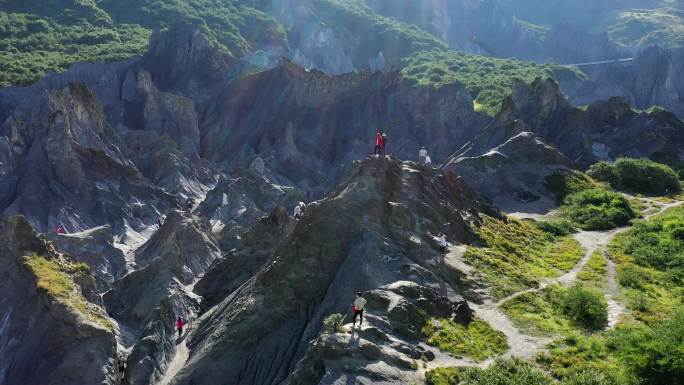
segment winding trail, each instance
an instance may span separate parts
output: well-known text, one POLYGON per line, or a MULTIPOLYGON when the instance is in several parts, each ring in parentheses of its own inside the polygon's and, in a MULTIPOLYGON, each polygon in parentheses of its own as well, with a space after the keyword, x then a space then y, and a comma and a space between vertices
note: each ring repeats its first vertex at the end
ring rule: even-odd
MULTIPOLYGON (((583 270, 593 254, 598 251, 606 260, 606 270, 607 288, 605 292, 605 296, 608 306, 608 328, 615 327, 626 308, 616 299, 619 290, 616 280, 616 271, 615 264, 608 258, 606 250, 611 241, 619 234, 629 230, 631 225, 608 231, 581 231, 573 235, 574 239, 578 241, 584 250, 584 255, 569 272, 555 278, 542 280, 537 287, 514 293, 500 300, 485 297, 481 304, 469 303, 477 317, 489 323, 495 330, 499 330, 506 335, 510 349, 504 356, 509 357, 532 358, 554 339, 535 337, 522 333, 500 309, 501 305, 524 294, 537 292, 553 284, 560 284, 568 286, 576 282, 578 273, 583 270)), ((466 247, 461 244, 450 248, 445 258, 446 263, 462 272, 469 281, 477 281, 473 268, 467 264, 463 258, 466 247)), ((646 198, 641 199, 656 210, 643 217, 644 220, 654 217, 673 207, 684 205, 684 201, 677 201, 665 203, 646 198)), ((530 216, 520 213, 517 217, 525 218, 530 216)))
POLYGON ((186 344, 187 336, 187 332, 181 342, 176 346, 175 353, 171 361, 167 366, 166 370, 163 377, 157 383, 157 385, 168 385, 173 379, 180 371, 183 367, 187 361, 189 357, 189 350, 186 344))

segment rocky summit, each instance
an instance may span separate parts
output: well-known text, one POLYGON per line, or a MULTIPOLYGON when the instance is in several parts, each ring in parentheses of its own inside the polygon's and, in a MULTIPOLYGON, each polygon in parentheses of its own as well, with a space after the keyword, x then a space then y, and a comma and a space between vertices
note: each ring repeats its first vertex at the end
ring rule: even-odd
POLYGON ((605 2, 586 11, 557 0, 552 10, 545 2, 340 0, 73 2, 54 0, 41 7, 15 0, 0 5, 0 238, 0 385, 399 385, 681 385, 682 296, 684 135, 678 71, 683 61, 677 33, 681 6, 665 1, 605 2), (659 35, 669 44, 646 47, 659 35))

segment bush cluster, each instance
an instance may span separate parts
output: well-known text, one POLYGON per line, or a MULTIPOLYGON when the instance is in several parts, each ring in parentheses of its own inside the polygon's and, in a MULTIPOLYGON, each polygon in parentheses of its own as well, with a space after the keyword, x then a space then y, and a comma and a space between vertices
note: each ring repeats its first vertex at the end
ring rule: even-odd
POLYGON ((614 188, 620 190, 652 195, 661 195, 677 193, 682 190, 680 184, 677 173, 673 169, 666 165, 658 163, 648 159, 621 158, 613 163, 599 162, 591 166, 587 173, 595 179, 609 183, 614 188))
POLYGON ((593 290, 585 288, 581 284, 577 284, 566 291, 562 300, 561 309, 562 313, 583 327, 589 330, 602 330, 607 324, 607 304, 604 297, 599 293, 593 290))
POLYGON ((619 194, 597 188, 578 192, 570 195, 565 200, 565 205, 562 209, 562 214, 584 230, 607 230, 626 225, 636 216, 627 199, 619 194))

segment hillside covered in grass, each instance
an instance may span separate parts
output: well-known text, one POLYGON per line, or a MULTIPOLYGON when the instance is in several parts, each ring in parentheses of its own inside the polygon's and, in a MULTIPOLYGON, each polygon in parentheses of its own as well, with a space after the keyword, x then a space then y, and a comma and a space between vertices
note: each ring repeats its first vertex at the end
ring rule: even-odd
POLYGON ((50 71, 62 71, 77 61, 114 61, 128 58, 145 52, 150 34, 154 29, 163 28, 175 22, 188 22, 200 25, 212 42, 225 51, 237 56, 242 55, 254 46, 267 43, 284 44, 286 39, 283 30, 274 19, 262 12, 234 1, 210 0, 138 0, 51 0, 39 1, 10 0, 0 3, 0 86, 15 84, 25 84, 36 80, 50 71))

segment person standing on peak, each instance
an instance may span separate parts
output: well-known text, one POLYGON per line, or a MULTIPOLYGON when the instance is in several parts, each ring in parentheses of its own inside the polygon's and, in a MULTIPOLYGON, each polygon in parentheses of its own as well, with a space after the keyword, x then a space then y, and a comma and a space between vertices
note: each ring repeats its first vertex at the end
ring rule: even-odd
POLYGON ((381 131, 378 130, 376 134, 375 140, 374 155, 380 155, 381 152, 383 147, 383 137, 381 131))
POLYGON ((433 166, 432 165, 431 159, 429 155, 428 154, 425 158, 425 166, 429 167, 433 166))
POLYGON ((181 338, 183 330, 183 326, 184 327, 186 323, 184 319, 182 317, 178 316, 176 322, 176 328, 178 332, 178 338, 181 338))
POLYGON ((422 164, 426 164, 426 160, 428 156, 428 154, 426 149, 423 145, 419 151, 419 163, 422 164))
POLYGON ((296 221, 300 221, 299 220, 301 217, 302 213, 301 209, 301 205, 299 204, 297 204, 294 208, 294 217, 296 221))
POLYGON ((382 141, 381 150, 382 156, 386 156, 386 148, 388 139, 387 134, 383 132, 382 135, 382 141))
POLYGON ((365 305, 367 302, 367 300, 363 298, 363 294, 359 291, 355 300, 352 305, 353 319, 353 327, 355 327, 357 316, 360 318, 359 326, 361 327, 363 320, 363 314, 365 305))

